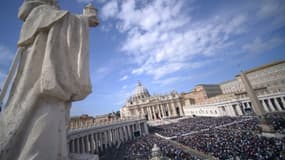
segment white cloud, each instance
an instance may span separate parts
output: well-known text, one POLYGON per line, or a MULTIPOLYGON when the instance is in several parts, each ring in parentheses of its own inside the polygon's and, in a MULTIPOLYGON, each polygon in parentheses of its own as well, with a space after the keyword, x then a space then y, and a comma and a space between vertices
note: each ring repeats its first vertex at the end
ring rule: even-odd
POLYGON ((186 14, 183 1, 165 0, 160 0, 152 1, 143 5, 138 5, 138 1, 130 0, 120 3, 118 14, 112 17, 118 20, 118 24, 116 25, 119 31, 127 34, 127 39, 123 42, 121 50, 132 59, 139 66, 132 70, 132 74, 146 74, 154 76, 155 79, 158 79, 169 74, 194 66, 192 60, 196 55, 213 56, 219 54, 220 51, 232 45, 228 40, 230 35, 242 34, 245 30, 244 24, 247 18, 242 14, 231 16, 219 17, 197 23, 192 23, 191 18, 186 14))
POLYGON ((276 37, 274 37, 268 40, 264 39, 262 39, 258 37, 259 38, 257 38, 252 42, 248 44, 245 44, 243 47, 243 49, 250 53, 258 53, 265 52, 272 49, 273 48, 280 46, 282 43, 283 45, 285 41, 284 38, 276 37))
POLYGON ((111 1, 110 1, 103 6, 102 11, 102 15, 104 19, 106 19, 112 17, 114 17, 117 13, 118 15, 118 2, 114 0, 113 0, 111 1))
POLYGON ((126 75, 122 77, 121 76, 120 81, 128 80, 126 79, 128 79, 128 75, 126 75))
MULTIPOLYGON (((187 6, 188 1, 184 0, 157 0, 144 2, 132 0, 121 1, 114 6, 116 14, 108 13, 105 17, 114 19, 116 23, 115 25, 118 30, 126 36, 126 39, 122 41, 121 51, 131 59, 136 66, 132 69, 132 74, 144 74, 153 76, 156 81, 170 74, 178 72, 182 70, 201 67, 207 63, 202 60, 195 60, 196 57, 204 57, 209 58, 216 57, 225 53, 225 51, 238 46, 236 42, 240 40, 242 46, 241 40, 234 37, 239 37, 250 31, 249 25, 256 25, 258 20, 253 19, 258 15, 248 15, 252 11, 260 11, 259 15, 278 15, 283 9, 279 8, 277 13, 273 12, 276 8, 275 4, 271 6, 254 5, 232 11, 218 13, 205 19, 201 19, 193 21, 187 6)), ((269 47, 258 47, 260 42, 256 41, 254 44, 256 49, 253 47, 245 46, 244 48, 255 50, 259 50, 256 48, 266 49, 269 47)), ((272 40, 273 48, 280 40, 272 40)), ((109 4, 114 2, 110 2, 103 7, 108 8, 109 4)))
POLYGON ((79 3, 89 3, 93 2, 93 0, 75 0, 79 3))
POLYGON ((121 88, 123 89, 127 89, 127 87, 129 86, 125 85, 121 88))
POLYGON ((157 80, 155 80, 151 83, 158 84, 161 86, 165 86, 164 87, 171 84, 176 82, 177 83, 179 81, 183 81, 187 80, 188 81, 192 78, 189 76, 179 76, 175 77, 169 77, 157 80))

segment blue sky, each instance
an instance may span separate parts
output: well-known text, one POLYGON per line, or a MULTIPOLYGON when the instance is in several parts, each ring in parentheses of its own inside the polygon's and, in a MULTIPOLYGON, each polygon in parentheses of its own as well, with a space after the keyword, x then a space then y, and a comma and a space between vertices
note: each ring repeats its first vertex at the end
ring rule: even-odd
MULTIPOLYGON (((193 0, 94 0, 59 0, 61 8, 78 14, 82 13, 82 9, 88 2, 92 2, 98 10, 100 25, 90 30, 90 69, 93 88, 93 92, 84 101, 73 103, 71 115, 79 115, 85 113, 92 115, 97 115, 119 110, 123 105, 125 101, 132 93, 139 79, 149 90, 151 94, 163 94, 175 89, 179 92, 189 92, 196 84, 207 83, 219 83, 233 78, 240 70, 244 70, 264 64, 285 59, 285 1, 243 0, 207 0, 201 1, 193 0)), ((14 55, 17 41, 22 22, 17 17, 18 8, 23 1, 15 0, 13 1, 2 1, 0 8, 1 13, 0 40, 0 86, 2 84, 14 55)))

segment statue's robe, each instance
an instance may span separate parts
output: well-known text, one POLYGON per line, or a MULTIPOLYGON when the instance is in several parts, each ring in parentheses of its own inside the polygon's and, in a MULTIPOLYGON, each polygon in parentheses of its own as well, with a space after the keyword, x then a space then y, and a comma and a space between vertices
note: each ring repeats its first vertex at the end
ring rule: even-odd
POLYGON ((89 74, 88 27, 88 19, 83 16, 78 16, 72 15, 66 11, 62 11, 47 5, 41 5, 33 9, 23 24, 18 45, 21 49, 21 57, 18 68, 11 90, 5 110, 2 114, 0 149, 0 160, 55 160, 68 159, 67 146, 67 119, 69 115, 69 109, 71 102, 83 99, 91 92, 91 86, 89 74))

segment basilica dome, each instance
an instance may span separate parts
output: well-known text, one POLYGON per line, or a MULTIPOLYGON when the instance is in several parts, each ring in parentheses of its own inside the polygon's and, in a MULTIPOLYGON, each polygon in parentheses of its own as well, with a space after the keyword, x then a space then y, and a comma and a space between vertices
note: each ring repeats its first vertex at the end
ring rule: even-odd
POLYGON ((150 97, 150 95, 148 89, 143 86, 140 81, 139 81, 135 89, 133 94, 130 98, 131 101, 135 100, 142 99, 149 97, 150 97))

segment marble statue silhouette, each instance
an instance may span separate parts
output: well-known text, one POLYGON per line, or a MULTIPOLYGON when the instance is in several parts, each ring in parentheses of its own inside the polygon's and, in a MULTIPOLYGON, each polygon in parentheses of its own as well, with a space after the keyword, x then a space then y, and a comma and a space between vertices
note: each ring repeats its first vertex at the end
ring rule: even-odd
MULTIPOLYGON (((72 102, 84 99, 87 95, 91 93, 91 86, 89 74, 89 60, 88 41, 89 27, 96 26, 98 22, 95 14, 86 10, 83 15, 74 15, 66 11, 60 10, 56 0, 25 0, 19 10, 18 16, 23 22, 18 43, 18 52, 8 75, 8 82, 10 82, 10 89, 6 105, 0 116, 0 160, 59 160, 68 159, 67 142, 67 130, 70 106, 72 102)), ((5 90, 5 84, 3 88, 5 90)))

